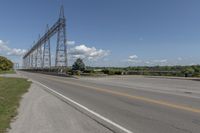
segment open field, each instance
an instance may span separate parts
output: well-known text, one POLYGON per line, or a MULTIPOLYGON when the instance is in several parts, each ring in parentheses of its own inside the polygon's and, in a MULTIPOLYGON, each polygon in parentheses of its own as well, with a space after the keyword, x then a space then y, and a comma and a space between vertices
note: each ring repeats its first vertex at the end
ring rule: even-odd
POLYGON ((15 115, 16 117, 17 111, 17 107, 19 106, 19 102, 21 98, 21 97, 28 89, 31 83, 25 79, 19 78, 10 78, 0 77, 0 133, 4 133, 9 126, 11 120, 15 115))

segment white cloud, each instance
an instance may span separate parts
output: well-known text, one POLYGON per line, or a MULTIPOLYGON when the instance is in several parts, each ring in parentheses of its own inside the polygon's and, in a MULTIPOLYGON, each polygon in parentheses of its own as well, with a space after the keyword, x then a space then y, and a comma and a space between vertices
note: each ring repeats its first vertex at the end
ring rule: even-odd
POLYGON ((129 58, 124 61, 130 62, 134 62, 137 63, 142 61, 138 60, 137 61, 138 57, 137 55, 131 55, 128 57, 129 58))
POLYGON ((1 40, 0 41, 0 51, 5 52, 7 55, 20 56, 24 55, 26 51, 27 50, 23 49, 11 48, 7 46, 7 42, 5 42, 1 40))
POLYGON ((142 60, 134 60, 128 59, 128 62, 138 63, 142 63, 142 60))
POLYGON ((149 61, 145 61, 145 64, 151 64, 151 62, 149 61))
POLYGON ((11 49, 11 50, 7 52, 7 56, 8 55, 21 56, 25 54, 26 50, 24 49, 19 49, 13 48, 15 49, 11 49))
POLYGON ((147 65, 152 65, 150 66, 155 65, 168 65, 168 60, 167 59, 153 60, 144 60, 138 59, 138 56, 136 55, 132 55, 127 58, 129 59, 123 60, 123 61, 131 63, 134 63, 134 65, 142 65, 140 66, 147 65))
POLYGON ((129 59, 137 59, 139 57, 136 55, 133 55, 129 56, 129 59))
POLYGON ((159 63, 167 63, 167 59, 163 59, 159 60, 155 60, 152 62, 159 63))
POLYGON ((75 41, 67 41, 67 44, 72 46, 75 45, 75 41))
POLYGON ((146 61, 145 64, 150 65, 158 65, 162 66, 165 65, 169 65, 169 63, 167 59, 156 59, 158 60, 154 60, 146 61))
POLYGON ((7 43, 1 40, 0 41, 0 51, 9 51, 11 49, 5 44, 7 43))
POLYGON ((160 60, 160 63, 165 63, 169 60, 166 59, 162 59, 164 60, 160 60))
POLYGON ((74 58, 82 58, 92 60, 96 60, 103 57, 107 56, 110 52, 106 50, 99 49, 99 50, 94 47, 88 47, 85 45, 78 45, 80 46, 76 46, 72 48, 69 50, 69 54, 74 58))

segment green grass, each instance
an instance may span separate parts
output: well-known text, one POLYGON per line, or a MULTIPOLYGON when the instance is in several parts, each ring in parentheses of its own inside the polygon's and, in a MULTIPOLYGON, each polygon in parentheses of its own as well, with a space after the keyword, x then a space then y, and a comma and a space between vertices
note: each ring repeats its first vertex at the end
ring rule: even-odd
POLYGON ((2 71, 0 69, 0 74, 15 74, 16 73, 15 70, 2 71))
POLYGON ((18 78, 4 78, 0 77, 0 133, 2 133, 6 132, 6 129, 9 128, 9 125, 13 117, 15 117, 17 113, 17 108, 18 108, 21 97, 24 93, 28 91, 28 89, 30 86, 31 82, 27 81, 26 79, 18 78))

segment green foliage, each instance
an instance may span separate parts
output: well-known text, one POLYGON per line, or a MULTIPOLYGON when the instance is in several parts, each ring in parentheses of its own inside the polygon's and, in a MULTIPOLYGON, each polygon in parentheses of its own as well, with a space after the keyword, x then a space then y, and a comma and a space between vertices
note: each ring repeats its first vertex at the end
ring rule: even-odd
POLYGON ((126 70, 126 72, 130 72, 132 74, 146 75, 159 76, 182 76, 189 77, 187 76, 192 77, 199 77, 200 75, 200 67, 199 65, 196 65, 192 66, 151 66, 153 67, 145 66, 131 67, 127 67, 126 70))
POLYGON ((83 71, 85 70, 85 65, 82 59, 78 58, 74 63, 72 67, 72 70, 76 70, 83 71))
POLYGON ((30 81, 29 83, 26 79, 18 78, 1 78, 0 76, 0 133, 2 133, 6 132, 6 129, 9 128, 9 124, 12 119, 17 113, 17 108, 22 95, 27 91, 30 86, 30 81))
POLYGON ((191 67, 187 67, 189 68, 186 68, 182 71, 187 74, 192 74, 196 71, 191 67))
POLYGON ((11 69, 10 70, 4 71, 0 71, 0 74, 15 74, 16 73, 15 70, 11 69))
POLYGON ((104 69, 101 71, 105 74, 112 75, 122 75, 123 70, 122 72, 122 70, 114 69, 104 69))
POLYGON ((76 75, 80 76, 82 72, 79 70, 75 70, 71 73, 74 75, 76 75))
POLYGON ((134 75, 141 75, 158 76, 178 76, 185 77, 183 76, 190 77, 200 77, 200 65, 195 65, 191 66, 137 66, 131 67, 133 66, 127 67, 86 67, 92 70, 99 69, 101 69, 101 72, 108 75, 119 75, 123 74, 134 75))
POLYGON ((95 73, 95 71, 91 69, 88 69, 84 70, 84 73, 91 73, 89 74, 95 73))
POLYGON ((0 71, 7 71, 13 68, 13 63, 9 60, 6 58, 2 56, 0 56, 0 71))

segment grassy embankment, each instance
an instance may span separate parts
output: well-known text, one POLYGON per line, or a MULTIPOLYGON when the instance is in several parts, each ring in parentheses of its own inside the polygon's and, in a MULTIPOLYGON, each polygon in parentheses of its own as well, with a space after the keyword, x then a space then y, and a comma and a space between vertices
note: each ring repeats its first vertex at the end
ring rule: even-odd
POLYGON ((2 71, 0 69, 0 74, 15 74, 16 72, 15 71, 11 69, 12 70, 2 71))
POLYGON ((0 133, 2 133, 6 132, 6 129, 9 128, 10 123, 13 117, 16 116, 17 112, 17 108, 18 108, 21 97, 24 93, 28 91, 28 89, 30 86, 31 82, 27 81, 26 79, 18 78, 8 78, 0 77, 0 133))

